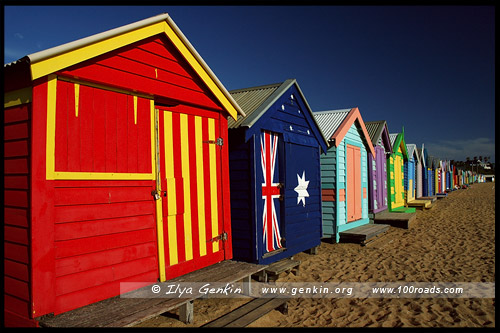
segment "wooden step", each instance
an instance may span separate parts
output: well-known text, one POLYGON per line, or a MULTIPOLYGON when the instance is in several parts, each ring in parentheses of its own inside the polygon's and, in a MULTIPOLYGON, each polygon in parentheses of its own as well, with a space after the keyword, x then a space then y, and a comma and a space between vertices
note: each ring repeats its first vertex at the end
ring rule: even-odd
POLYGON ((387 224, 391 226, 400 228, 409 229, 410 225, 416 218, 416 212, 411 213, 391 212, 386 210, 382 212, 375 214, 374 221, 375 224, 387 224))
MULTIPOLYGON (((148 286, 126 293, 129 298, 117 296, 54 316, 48 315, 37 318, 41 327, 121 327, 132 326, 168 311, 179 308, 179 319, 186 323, 193 322, 193 300, 204 295, 196 293, 190 298, 167 298, 151 295, 152 284, 148 286)), ((226 260, 221 262, 164 282, 153 284, 160 286, 162 290, 166 290, 165 286, 177 282, 224 282, 231 283, 242 280, 250 284, 250 276, 266 268, 266 265, 258 265, 230 260, 226 260)))
POLYGON ((436 196, 439 200, 440 199, 447 197, 448 194, 446 193, 437 193, 436 196))
POLYGON ((220 317, 215 320, 204 325, 201 327, 245 327, 254 321, 273 310, 280 307, 280 311, 285 312, 287 299, 285 298, 257 298, 220 317))
POLYGON ((270 280, 276 280, 280 274, 286 271, 293 271, 298 275, 299 267, 301 261, 290 258, 287 258, 280 260, 271 264, 256 274, 254 274, 254 278, 255 278, 260 282, 267 282, 270 280))
POLYGON ((418 197, 417 200, 430 200, 431 202, 432 203, 436 201, 438 199, 434 196, 426 196, 424 197, 418 197))
POLYGON ((340 242, 350 242, 359 243, 365 245, 374 238, 384 233, 389 229, 389 225, 377 224, 367 224, 347 230, 339 232, 340 242))
POLYGON ((429 200, 416 199, 407 203, 408 206, 410 207, 414 207, 421 210, 428 209, 430 209, 432 204, 433 203, 429 200))

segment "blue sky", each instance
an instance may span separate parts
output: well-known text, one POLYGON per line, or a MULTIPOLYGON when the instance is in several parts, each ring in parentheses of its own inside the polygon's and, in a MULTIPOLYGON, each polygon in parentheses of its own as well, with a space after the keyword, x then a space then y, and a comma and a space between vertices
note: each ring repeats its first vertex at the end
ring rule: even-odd
POLYGON ((280 82, 292 77, 297 80, 311 108, 316 112, 358 106, 364 121, 387 120, 390 132, 399 132, 404 125, 406 142, 427 146, 430 154, 445 159, 463 160, 467 157, 488 156, 495 160, 494 94, 495 90, 494 6, 470 6, 83 6, 4 6, 4 64, 16 60, 26 55, 69 42, 162 13, 169 14, 228 90, 280 82))

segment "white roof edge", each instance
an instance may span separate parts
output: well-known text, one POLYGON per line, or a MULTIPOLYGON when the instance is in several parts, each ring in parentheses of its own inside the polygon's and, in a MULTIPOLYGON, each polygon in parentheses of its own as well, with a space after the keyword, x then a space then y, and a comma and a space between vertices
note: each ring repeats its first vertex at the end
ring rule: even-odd
POLYGON ((238 104, 217 77, 192 45, 182 32, 170 17, 166 13, 166 17, 164 18, 176 33, 179 37, 192 53, 193 55, 202 66, 206 70, 208 74, 219 88, 227 99, 228 99, 235 108, 238 113, 243 116, 247 116, 238 104))
POLYGON ((314 111, 315 114, 320 114, 337 113, 346 112, 350 112, 354 107, 350 108, 340 109, 333 110, 319 111, 314 111))
POLYGON ((31 54, 27 56, 32 64, 54 56, 88 45, 146 26, 163 21, 167 22, 205 70, 221 91, 223 94, 235 108, 240 115, 245 116, 244 112, 229 93, 217 77, 188 40, 170 17, 168 13, 164 13, 145 19, 100 33, 71 42, 31 54))
POLYGON ((170 15, 164 13, 139 21, 123 26, 109 30, 64 44, 28 55, 28 56, 32 64, 40 61, 72 50, 78 48, 112 37, 119 35, 132 30, 168 19, 170 15))

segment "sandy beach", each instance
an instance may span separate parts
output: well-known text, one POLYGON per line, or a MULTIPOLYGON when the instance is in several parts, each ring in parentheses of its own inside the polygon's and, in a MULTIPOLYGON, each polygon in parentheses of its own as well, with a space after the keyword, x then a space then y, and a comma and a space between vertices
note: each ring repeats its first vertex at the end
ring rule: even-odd
MULTIPOLYGON (((495 282, 495 196, 494 183, 473 184, 469 189, 451 192, 447 197, 436 201, 432 209, 425 211, 417 211, 417 217, 408 230, 391 227, 387 233, 366 246, 355 244, 333 244, 323 241, 316 255, 300 253, 293 257, 301 261, 299 274, 282 273, 277 282, 458 282, 495 282)), ((390 298, 328 298, 324 299, 292 298, 288 302, 288 314, 284 315, 275 309, 251 324, 250 327, 470 327, 495 327, 495 298, 390 298)), ((194 301, 194 323, 186 325, 179 321, 177 310, 163 314, 137 325, 143 327, 198 327, 249 301, 245 299, 202 299, 194 301)))

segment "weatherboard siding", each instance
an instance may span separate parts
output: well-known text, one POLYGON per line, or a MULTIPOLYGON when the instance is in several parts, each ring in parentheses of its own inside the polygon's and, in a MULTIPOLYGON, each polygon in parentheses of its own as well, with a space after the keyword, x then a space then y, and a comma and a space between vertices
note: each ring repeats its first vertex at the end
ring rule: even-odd
POLYGON ((328 150, 326 154, 321 155, 321 185, 324 192, 331 193, 331 197, 324 197, 322 200, 322 213, 323 229, 322 236, 325 237, 335 234, 334 228, 335 228, 336 209, 338 202, 338 194, 336 194, 337 164, 336 147, 332 146, 328 150))
POLYGON ((369 184, 368 185, 369 190, 368 207, 370 212, 376 213, 387 209, 387 162, 381 140, 379 140, 379 144, 374 147, 376 154, 375 158, 368 153, 369 184))
POLYGON ((254 136, 248 142, 242 142, 243 131, 239 129, 229 131, 229 163, 231 167, 229 169, 230 174, 231 218, 231 225, 233 241, 233 253, 234 257, 246 261, 251 261, 256 256, 255 237, 254 232, 252 232, 255 218, 253 206, 255 201, 253 198, 254 191, 251 186, 250 180, 254 178, 253 174, 252 176, 254 159, 252 158, 254 141, 254 136))
POLYGON ((153 96, 154 95, 170 98, 177 101, 188 102, 198 106, 215 110, 223 110, 219 104, 201 81, 198 76, 172 43, 164 36, 154 36, 144 40, 118 49, 60 71, 59 75, 76 78, 80 80, 105 84, 113 87, 117 87, 153 96))
POLYGON ((361 225, 368 223, 368 158, 366 148, 361 135, 361 130, 353 123, 340 143, 337 147, 331 146, 326 155, 321 157, 322 185, 323 189, 334 189, 336 201, 323 200, 323 237, 335 237, 336 241, 339 242, 339 232, 361 225), (347 197, 346 170, 351 166, 347 164, 346 148, 348 144, 355 146, 360 148, 360 171, 361 177, 360 181, 361 219, 347 223, 347 197))
POLYGON ((404 174, 404 167, 405 163, 402 150, 401 151, 401 145, 388 157, 388 175, 387 173, 388 181, 389 191, 388 195, 390 199, 389 202, 389 209, 392 210, 404 206, 405 199, 404 174))
POLYGON ((275 101, 263 111, 250 127, 243 126, 229 129, 230 171, 233 247, 234 259, 261 264, 268 264, 320 245, 322 227, 321 204, 320 153, 318 137, 319 132, 312 120, 296 86, 292 85, 281 93, 275 101), (282 200, 274 199, 280 226, 280 234, 284 241, 284 250, 269 255, 263 241, 263 217, 264 201, 262 197, 262 187, 263 181, 261 159, 261 139, 263 131, 270 132, 278 136, 278 145, 276 165, 278 178, 272 181, 282 183, 285 187, 281 188, 282 200), (302 173, 302 163, 307 162, 306 178, 309 182, 307 189, 309 196, 305 198, 305 207, 298 199, 298 193, 294 190, 297 185, 297 173, 302 173))
POLYGON ((8 320, 13 321, 4 323, 8 325, 17 321, 23 325, 29 324, 24 320, 31 317, 31 278, 29 272, 29 268, 31 264, 30 247, 29 241, 31 232, 30 213, 30 196, 31 192, 30 179, 30 173, 31 165, 29 160, 31 135, 30 126, 31 104, 28 103, 4 109, 4 233, 4 304, 8 320))

